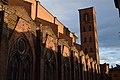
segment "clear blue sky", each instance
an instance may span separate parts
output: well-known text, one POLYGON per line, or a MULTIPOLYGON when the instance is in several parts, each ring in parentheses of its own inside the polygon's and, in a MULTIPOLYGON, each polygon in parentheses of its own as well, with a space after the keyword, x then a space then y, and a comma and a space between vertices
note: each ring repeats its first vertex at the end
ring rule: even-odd
MULTIPOLYGON (((114 0, 39 0, 44 7, 55 16, 67 27, 68 27, 70 31, 75 32, 79 35, 80 38, 79 31, 80 33, 79 24, 79 20, 78 9, 80 9, 93 6, 95 8, 97 16, 97 28, 98 32, 99 46, 99 52, 101 61, 101 64, 107 62, 105 63, 109 63, 111 65, 120 64, 120 32, 120 19, 118 14, 118 10, 115 8, 114 4, 114 0)), ((80 39, 78 39, 78 44, 80 41, 80 39)))

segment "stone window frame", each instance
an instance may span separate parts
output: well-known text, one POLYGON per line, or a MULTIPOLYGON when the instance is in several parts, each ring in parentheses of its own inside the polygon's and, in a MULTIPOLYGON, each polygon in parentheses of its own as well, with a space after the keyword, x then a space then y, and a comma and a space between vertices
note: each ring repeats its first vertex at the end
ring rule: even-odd
MULTIPOLYGON (((11 79, 13 80, 15 79, 13 79, 11 78, 13 77, 10 77, 11 72, 12 74, 11 70, 11 66, 9 65, 12 65, 10 59, 11 61, 12 57, 16 56, 16 57, 18 60, 18 71, 14 71, 17 73, 18 73, 17 77, 18 78, 14 80, 16 80, 20 79, 19 78, 23 80, 30 80, 31 79, 32 71, 32 63, 33 65, 32 58, 32 51, 31 47, 26 38, 22 37, 18 37, 20 38, 17 38, 15 42, 12 46, 9 51, 11 51, 9 53, 8 68, 7 76, 7 80, 11 80, 11 79), (19 77, 21 76, 25 76, 21 74, 24 74, 23 68, 27 66, 25 66, 26 62, 25 64, 24 60, 27 60, 29 65, 29 70, 26 71, 29 71, 29 75, 28 78, 24 77, 19 77), (22 44, 20 45, 25 49, 20 49, 22 48, 18 46, 21 46, 19 45, 19 41, 22 41, 20 40, 24 41, 25 45, 24 44, 24 48, 22 44)), ((14 77, 16 77, 15 75, 14 77)))

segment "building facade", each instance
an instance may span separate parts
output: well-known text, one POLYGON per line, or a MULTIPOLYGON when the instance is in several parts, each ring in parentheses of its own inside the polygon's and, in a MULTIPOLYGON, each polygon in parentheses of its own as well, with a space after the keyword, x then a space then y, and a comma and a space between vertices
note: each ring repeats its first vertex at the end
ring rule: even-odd
POLYGON ((101 76, 101 80, 110 80, 109 71, 109 64, 103 63, 105 64, 100 64, 101 76))
MULTIPOLYGON (((82 31, 81 30, 82 37, 81 35, 82 41, 81 39, 82 43, 84 38, 84 37, 88 38, 87 35, 89 35, 89 39, 91 37, 92 42, 87 44, 88 46, 87 48, 84 43, 80 44, 82 45, 76 43, 76 39, 79 37, 74 33, 72 32, 67 28, 55 17, 41 5, 39 1, 33 0, 7 0, 7 6, 4 2, 0 3, 0 68, 0 80, 100 80, 100 71, 99 60, 98 47, 96 25, 96 21, 95 16, 94 18, 93 22, 89 23, 85 23, 82 21, 84 24, 80 26, 82 29, 84 25, 90 25, 91 27, 91 32, 86 32, 83 36, 84 32, 82 31), (90 50, 86 55, 85 48, 89 49, 94 51, 91 54, 90 50)), ((88 12, 92 16, 94 16, 97 14, 94 14, 93 7, 92 8, 88 8, 84 11, 85 10, 81 10, 80 13, 81 18, 82 18, 81 13, 88 12)), ((87 16, 85 19, 87 20, 87 16)))
POLYGON ((109 79, 112 80, 120 80, 120 65, 117 65, 116 63, 116 67, 112 67, 109 71, 109 79))

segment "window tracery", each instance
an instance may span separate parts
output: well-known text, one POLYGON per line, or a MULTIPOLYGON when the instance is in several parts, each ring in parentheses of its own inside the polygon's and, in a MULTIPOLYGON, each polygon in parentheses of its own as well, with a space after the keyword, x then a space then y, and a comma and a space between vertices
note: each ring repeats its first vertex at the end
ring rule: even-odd
POLYGON ((17 49, 20 54, 26 53, 25 52, 27 48, 26 45, 27 47, 25 40, 21 38, 19 40, 18 38, 17 45, 17 49))
POLYGON ((55 57, 53 52, 49 50, 48 50, 45 56, 44 69, 44 80, 55 80, 55 75, 54 77, 55 73, 55 57))
POLYGON ((17 39, 15 43, 15 45, 14 43, 10 49, 9 55, 12 57, 9 58, 8 65, 9 65, 8 68, 8 73, 7 74, 8 78, 6 79, 11 80, 20 80, 18 79, 25 80, 30 80, 31 70, 31 64, 33 64, 29 61, 32 61, 32 51, 30 46, 26 40, 22 37, 21 39, 21 37, 17 39), (20 77, 21 76, 23 77, 20 77))
POLYGON ((29 59, 24 59, 23 62, 23 77, 22 75, 23 79, 21 80, 30 80, 30 64, 28 60, 29 59))
POLYGON ((65 64, 63 64, 64 76, 64 80, 70 80, 70 70, 69 59, 66 57, 65 56, 63 63, 65 64))
POLYGON ((8 76, 8 80, 18 80, 18 71, 19 71, 18 67, 19 69, 18 64, 19 64, 16 56, 12 56, 10 59, 9 63, 11 64, 8 65, 10 70, 9 69, 8 76))

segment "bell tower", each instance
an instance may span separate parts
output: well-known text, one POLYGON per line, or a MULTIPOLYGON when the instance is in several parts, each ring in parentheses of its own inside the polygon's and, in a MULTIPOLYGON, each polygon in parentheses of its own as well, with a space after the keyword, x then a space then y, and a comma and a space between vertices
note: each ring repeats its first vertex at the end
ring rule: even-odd
POLYGON ((100 63, 99 57, 98 44, 97 28, 96 25, 96 13, 93 7, 89 7, 91 8, 80 9, 79 11, 80 21, 80 29, 81 41, 81 45, 85 54, 87 54, 91 57, 98 63, 100 63))

